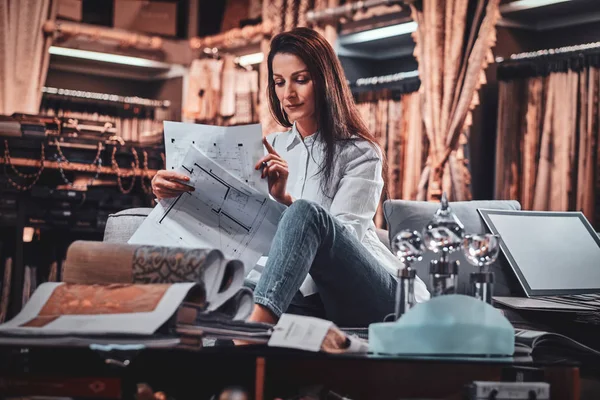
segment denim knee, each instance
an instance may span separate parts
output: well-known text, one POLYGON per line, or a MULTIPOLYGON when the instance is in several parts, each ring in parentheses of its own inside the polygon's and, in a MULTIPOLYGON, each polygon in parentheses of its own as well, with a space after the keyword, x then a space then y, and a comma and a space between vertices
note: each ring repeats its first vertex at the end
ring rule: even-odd
POLYGON ((298 199, 293 202, 288 208, 285 212, 284 217, 294 219, 298 218, 303 220, 310 219, 315 219, 319 217, 324 210, 321 206, 316 203, 315 202, 303 199, 298 199))

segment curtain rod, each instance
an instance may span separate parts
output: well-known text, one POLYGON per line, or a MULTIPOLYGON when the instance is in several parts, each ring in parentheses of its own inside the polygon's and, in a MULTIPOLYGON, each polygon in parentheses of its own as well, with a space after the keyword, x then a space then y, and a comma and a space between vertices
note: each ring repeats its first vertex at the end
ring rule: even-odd
POLYGON ((402 81, 407 79, 420 77, 418 70, 413 70, 415 71, 401 72, 387 75, 377 76, 356 79, 355 86, 359 87, 361 86, 374 85, 402 81))
POLYGON ((567 46, 558 48, 541 50, 530 52, 525 52, 516 54, 512 54, 509 59, 505 59, 501 57, 497 57, 496 60, 497 63, 530 59, 561 54, 565 54, 587 50, 600 49, 600 42, 595 42, 591 43, 571 46, 567 46))
POLYGON ((170 101, 166 100, 159 100, 147 99, 134 96, 122 96, 111 94, 100 93, 75 90, 50 87, 42 87, 42 93, 53 96, 64 97, 87 100, 136 105, 150 107, 161 107, 166 108, 170 107, 170 101))
POLYGON ((351 18, 357 11, 363 11, 367 9, 379 6, 387 6, 409 4, 415 0, 365 0, 363 1, 359 1, 348 3, 342 6, 329 8, 319 11, 311 10, 307 12, 307 21, 311 23, 317 23, 325 21, 336 21, 343 17, 351 18))

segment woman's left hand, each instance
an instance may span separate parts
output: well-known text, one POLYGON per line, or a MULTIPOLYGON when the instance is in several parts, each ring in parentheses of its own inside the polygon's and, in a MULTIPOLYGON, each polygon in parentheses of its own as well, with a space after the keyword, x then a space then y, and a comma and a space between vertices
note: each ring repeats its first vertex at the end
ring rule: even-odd
POLYGON ((263 143, 269 153, 266 156, 260 159, 255 166, 256 170, 262 169, 261 174, 261 178, 267 177, 269 191, 272 197, 279 202, 288 205, 290 205, 293 201, 291 196, 286 189, 288 176, 289 174, 287 162, 279 155, 265 138, 263 138, 263 143))

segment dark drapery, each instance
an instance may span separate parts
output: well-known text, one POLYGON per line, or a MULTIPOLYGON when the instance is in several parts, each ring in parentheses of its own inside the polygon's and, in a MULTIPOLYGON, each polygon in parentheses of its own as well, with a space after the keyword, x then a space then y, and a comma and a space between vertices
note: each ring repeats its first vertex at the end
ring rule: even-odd
POLYGON ((600 149, 598 145, 599 134, 600 103, 598 98, 600 89, 600 57, 598 52, 539 57, 528 60, 507 62, 499 65, 499 118, 498 125, 495 193, 498 199, 515 199, 521 202, 524 209, 537 210, 565 211, 572 210, 582 211, 598 230, 600 226, 600 149))
POLYGON ((421 0, 411 4, 413 18, 418 24, 418 28, 414 35, 416 45, 414 54, 419 62, 419 73, 422 83, 421 90, 425 131, 429 141, 429 152, 426 166, 423 170, 419 196, 420 200, 438 200, 445 191, 451 200, 467 200, 471 198, 468 162, 462 150, 468 139, 465 132, 471 123, 471 111, 479 102, 477 91, 485 81, 484 71, 491 59, 491 47, 495 44, 496 36, 495 24, 499 15, 498 6, 499 0, 467 0, 461 1, 439 0, 421 0))

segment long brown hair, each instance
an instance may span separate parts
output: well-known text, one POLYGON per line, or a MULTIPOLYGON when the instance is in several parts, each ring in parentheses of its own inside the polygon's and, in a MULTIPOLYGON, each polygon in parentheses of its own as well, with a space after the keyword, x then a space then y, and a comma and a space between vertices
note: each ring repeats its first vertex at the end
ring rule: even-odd
POLYGON ((291 127, 292 124, 282 109, 280 102, 276 94, 273 76, 273 57, 279 53, 293 54, 302 60, 306 65, 314 86, 317 127, 321 139, 325 145, 325 158, 320 170, 324 177, 322 181, 322 190, 324 194, 330 183, 335 159, 335 144, 340 141, 362 139, 367 141, 381 150, 384 183, 386 181, 387 167, 383 150, 379 146, 375 138, 371 135, 361 117, 348 85, 340 62, 331 46, 325 38, 317 32, 308 28, 296 28, 290 31, 280 33, 272 39, 270 50, 267 61, 268 69, 268 97, 271 114, 283 127, 291 127))

